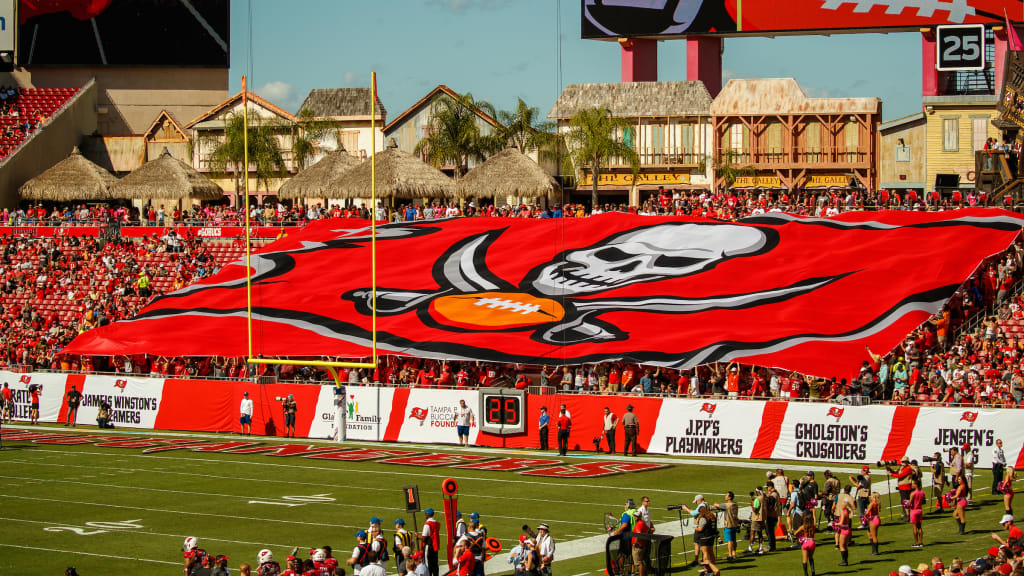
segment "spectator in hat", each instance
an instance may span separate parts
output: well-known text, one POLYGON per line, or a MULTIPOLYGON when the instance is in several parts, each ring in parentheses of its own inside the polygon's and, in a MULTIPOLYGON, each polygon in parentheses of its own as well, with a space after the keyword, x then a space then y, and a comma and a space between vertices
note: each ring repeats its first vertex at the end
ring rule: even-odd
POLYGON ((1008 531, 1007 537, 1005 540, 996 533, 991 533, 991 537, 998 542, 1002 546, 1008 547, 1021 546, 1024 542, 1024 531, 1014 525, 1014 520, 1013 516, 1009 514, 1004 514, 999 523, 1008 531))
POLYGON ((900 495, 900 500, 903 504, 901 514, 901 520, 906 522, 909 518, 908 511, 906 503, 909 499, 912 488, 911 482, 913 478, 914 471, 909 456, 904 456, 901 461, 901 465, 898 471, 894 467, 886 466, 886 470, 890 475, 898 481, 897 488, 900 495))
POLYGON ((215 559, 213 568, 211 572, 211 576, 229 576, 229 572, 227 568, 227 562, 229 559, 229 557, 224 555, 218 555, 215 559))
POLYGON ((253 402, 250 398, 248 392, 244 392, 240 405, 240 427, 242 435, 251 435, 251 422, 253 411, 253 402))
POLYGON ((411 553, 407 562, 406 565, 407 574, 414 576, 429 576, 429 569, 424 561, 423 553, 419 551, 416 551, 411 553))
POLYGON ((359 530, 354 535, 357 540, 357 544, 352 553, 351 557, 346 560, 346 564, 353 567, 353 575, 360 576, 364 564, 369 564, 367 556, 369 553, 369 547, 367 543, 367 533, 363 530, 359 530))
POLYGON ((552 572, 551 566, 555 557, 555 543, 549 532, 549 526, 545 523, 540 523, 537 527, 536 547, 540 560, 540 565, 538 571, 539 576, 551 576, 552 572))
POLYGON ((863 518, 870 502, 871 496, 871 485, 870 468, 866 465, 861 467, 860 474, 855 477, 851 475, 849 478, 850 484, 856 488, 856 498, 859 516, 863 518))
POLYGON ((418 537, 422 543, 424 552, 424 561, 431 576, 439 576, 438 552, 440 544, 440 524, 434 518, 435 511, 431 508, 427 508, 424 512, 426 519, 421 533, 418 537))
POLYGON ((408 555, 407 550, 411 550, 413 543, 413 535, 405 529, 405 521, 401 518, 397 518, 393 523, 395 527, 395 532, 393 540, 394 544, 393 549, 395 560, 399 575, 405 574, 408 555))
POLYGON ((639 427, 639 422, 638 418, 634 412, 634 407, 630 403, 627 407, 627 411, 622 418, 622 422, 624 433, 624 455, 629 455, 630 447, 632 446, 633 457, 636 457, 638 452, 637 439, 639 427))

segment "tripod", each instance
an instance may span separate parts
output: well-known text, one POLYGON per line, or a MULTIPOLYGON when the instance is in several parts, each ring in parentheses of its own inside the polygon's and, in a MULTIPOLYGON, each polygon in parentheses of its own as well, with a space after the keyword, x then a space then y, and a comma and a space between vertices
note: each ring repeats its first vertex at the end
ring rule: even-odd
POLYGON ((689 519, 684 520, 682 515, 682 511, 681 506, 678 510, 680 527, 680 536, 682 540, 683 553, 684 559, 684 564, 686 564, 686 559, 687 551, 685 539, 685 535, 684 526, 688 523, 689 519))

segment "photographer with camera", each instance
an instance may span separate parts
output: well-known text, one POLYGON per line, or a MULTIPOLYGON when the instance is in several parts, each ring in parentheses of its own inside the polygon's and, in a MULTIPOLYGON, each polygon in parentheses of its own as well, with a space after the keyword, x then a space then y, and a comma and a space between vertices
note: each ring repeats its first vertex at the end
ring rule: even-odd
POLYGON ((101 401, 98 406, 97 415, 96 419, 98 428, 102 429, 113 428, 113 426, 110 422, 110 405, 105 401, 101 401))
POLYGON ((871 484, 870 469, 867 465, 861 466, 861 473, 856 476, 849 476, 850 483, 856 490, 856 499, 859 517, 863 518, 870 502, 871 494, 871 484))
POLYGON ((716 576, 720 576, 720 571, 715 564, 716 559, 714 547, 718 536, 716 515, 707 505, 697 508, 698 512, 694 534, 694 540, 703 556, 704 573, 716 576))
MULTIPOLYGON (((732 491, 728 491, 725 495, 725 504, 721 505, 717 503, 712 504, 712 508, 716 510, 724 511, 723 528, 723 539, 727 546, 728 554, 726 560, 730 562, 737 560, 736 551, 737 536, 739 531, 739 508, 735 501, 735 496, 732 491)), ((754 493, 750 492, 753 498, 754 493)))
POLYGON ((907 521, 909 517, 908 511, 906 503, 909 499, 912 488, 911 482, 913 481, 914 469, 911 465, 910 457, 904 456, 900 462, 900 468, 896 470, 897 461, 892 461, 878 462, 879 466, 884 466, 890 476, 898 480, 897 489, 900 495, 901 507, 901 521, 907 521))
POLYGON ((297 409, 297 403, 291 393, 286 397, 281 397, 277 398, 281 401, 283 414, 285 425, 285 437, 294 437, 295 433, 295 421, 297 409))
MULTIPOLYGON (((762 533, 767 514, 767 501, 761 487, 756 487, 754 491, 750 492, 751 503, 749 543, 746 553, 753 554, 764 555, 763 537, 762 533), (753 545, 756 539, 758 546, 757 550, 754 550, 753 545)), ((724 525, 728 526, 728 519, 724 525)))
POLYGON ((30 384, 28 388, 31 399, 30 416, 31 424, 35 425, 38 424, 40 400, 40 393, 42 389, 42 386, 37 384, 30 384))
POLYGON ((70 391, 65 396, 68 408, 67 420, 64 426, 70 426, 75 427, 76 425, 77 413, 82 397, 81 393, 77 391, 76 386, 72 385, 70 391))
POLYGON ((922 459, 925 463, 929 463, 932 479, 932 494, 934 502, 934 509, 932 513, 940 513, 944 511, 943 495, 945 491, 946 482, 945 467, 940 452, 936 452, 931 456, 923 456, 922 459))

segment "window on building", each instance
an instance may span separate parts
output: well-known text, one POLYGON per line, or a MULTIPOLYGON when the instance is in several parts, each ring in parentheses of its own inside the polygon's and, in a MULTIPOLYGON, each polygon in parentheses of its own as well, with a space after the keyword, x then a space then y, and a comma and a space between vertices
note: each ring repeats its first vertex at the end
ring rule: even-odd
POLYGON ((345 150, 351 155, 356 156, 359 152, 358 140, 359 132, 356 130, 344 130, 339 132, 339 143, 344 146, 345 150))
POLYGON ((781 123, 777 122, 772 122, 768 127, 766 133, 766 150, 769 161, 778 162, 782 161, 783 151, 783 128, 781 123))
POLYGON ((681 123, 679 126, 679 137, 677 149, 677 154, 679 155, 681 163, 690 163, 697 162, 693 158, 695 147, 695 124, 681 123))
POLYGON ((630 147, 634 147, 635 143, 635 128, 631 127, 623 129, 622 136, 622 142, 626 145, 630 147))
POLYGON ((947 118, 943 119, 943 151, 952 152, 958 151, 958 127, 959 119, 955 117, 953 118, 947 118))
POLYGON ((729 135, 729 149, 733 152, 732 157, 735 162, 750 162, 747 154, 749 143, 749 130, 742 124, 734 124, 730 126, 729 135))
POLYGON ((821 149, 821 124, 815 121, 808 122, 804 130, 804 141, 803 161, 812 162, 818 162, 821 149))
POLYGON ((665 133, 665 129, 663 125, 652 125, 650 128, 650 139, 648 151, 650 152, 649 162, 655 164, 660 164, 664 161, 665 133))
POLYGON ((846 125, 844 131, 845 148, 848 162, 859 162, 859 124, 855 121, 849 121, 846 125))
POLYGON ((972 151, 976 151, 983 150, 988 136, 987 130, 989 122, 989 117, 977 117, 972 119, 972 151))
POLYGON ((896 162, 910 162, 911 158, 910 147, 907 145, 898 143, 895 147, 895 158, 896 162))

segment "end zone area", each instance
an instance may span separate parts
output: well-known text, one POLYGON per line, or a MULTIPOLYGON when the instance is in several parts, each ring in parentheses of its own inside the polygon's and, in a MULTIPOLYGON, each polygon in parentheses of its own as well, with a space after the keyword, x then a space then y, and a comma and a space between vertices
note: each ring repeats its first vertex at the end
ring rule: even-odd
MULTIPOLYGON (((342 564, 355 544, 354 531, 365 529, 373 515, 382 518, 389 541, 394 519, 401 517, 412 530, 414 515, 405 511, 402 486, 418 485, 422 507, 442 510, 441 482, 450 476, 459 482, 458 507, 465 515, 477 511, 490 536, 500 539, 506 552, 516 544, 523 524, 548 523, 558 546, 554 571, 566 576, 603 572, 604 514, 620 515, 625 498, 651 497, 653 518, 658 532, 679 535, 679 515, 664 509, 670 504, 691 503, 697 493, 719 503, 726 489, 734 491, 741 506, 746 506, 748 492, 765 481, 765 471, 783 466, 790 477, 827 468, 819 464, 699 461, 667 457, 624 458, 593 453, 560 457, 554 452, 354 442, 339 443, 301 439, 291 442, 233 435, 117 431, 40 426, 4 428, 0 464, 0 482, 4 487, 4 504, 0 511, 0 574, 52 574, 74 565, 82 575, 115 573, 168 574, 180 569, 182 540, 195 535, 208 553, 229 555, 233 574, 241 562, 255 563, 257 551, 267 547, 282 559, 296 546, 303 550, 330 544, 342 564)), ((980 505, 969 513, 967 538, 953 536, 955 527, 947 515, 928 518, 925 551, 910 551, 910 527, 895 521, 882 527, 883 557, 870 557, 867 545, 856 548, 844 573, 878 573, 891 564, 927 562, 934 555, 983 553, 1003 507, 979 487, 991 484, 984 472, 974 479, 980 505)), ((800 569, 798 553, 786 551, 722 566, 755 574, 800 569)), ((487 565, 488 575, 512 572, 501 553, 487 565)), ((830 545, 819 554, 819 574, 831 572, 833 554, 830 545)), ((839 464, 831 470, 844 480, 859 467, 839 464)), ((674 563, 682 565, 684 547, 678 538, 673 543, 674 563)), ((692 560, 692 537, 684 530, 688 558, 692 560)), ((875 474, 876 487, 885 488, 885 477, 875 474)), ((423 513, 416 514, 416 525, 422 527, 423 513)))

